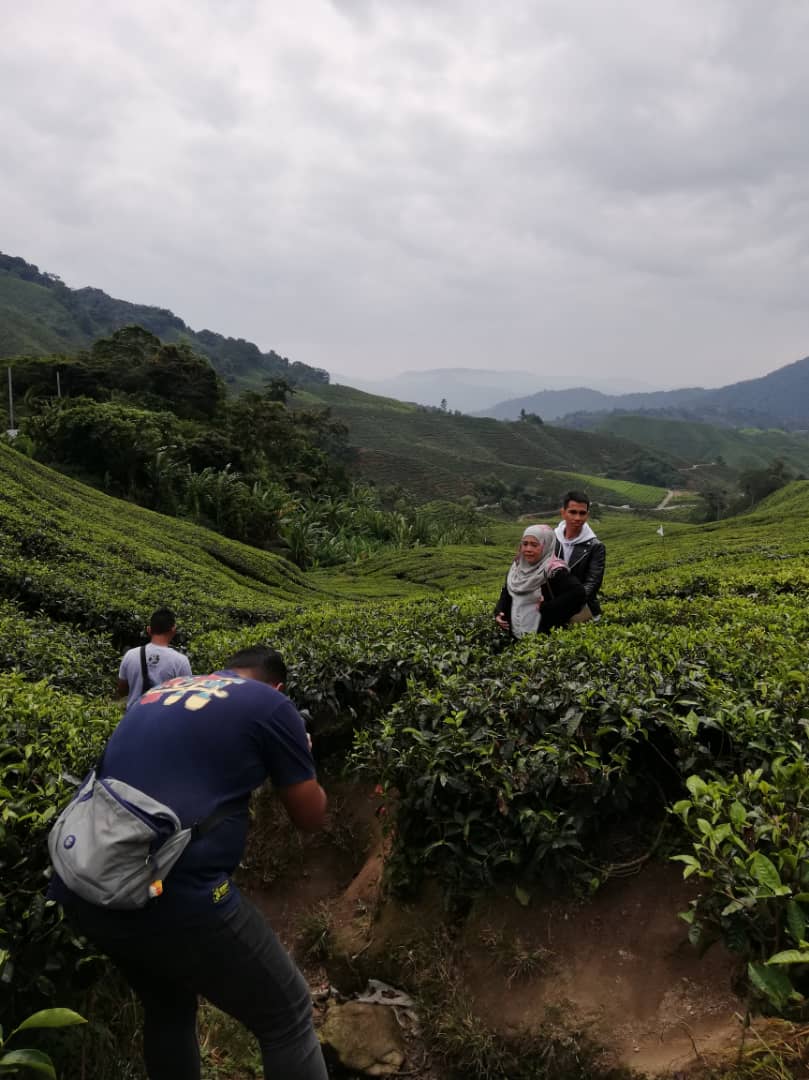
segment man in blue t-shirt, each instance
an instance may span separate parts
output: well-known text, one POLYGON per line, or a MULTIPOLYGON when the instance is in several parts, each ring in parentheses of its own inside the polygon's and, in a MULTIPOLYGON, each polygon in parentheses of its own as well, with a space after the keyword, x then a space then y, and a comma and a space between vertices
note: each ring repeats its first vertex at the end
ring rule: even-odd
POLYGON ((223 670, 207 676, 175 678, 148 692, 126 713, 108 741, 99 774, 124 781, 174 809, 184 826, 204 819, 229 803, 234 812, 189 845, 164 882, 162 895, 143 909, 122 911, 98 907, 75 896, 56 876, 51 894, 62 903, 69 919, 117 964, 144 1003, 144 1054, 149 1080, 200 1080, 200 1059, 196 1028, 198 993, 246 1025, 259 1039, 265 1074, 292 1080, 325 1080, 327 1074, 313 1025, 309 987, 259 911, 241 894, 230 878, 245 848, 250 793, 269 777, 292 822, 303 831, 317 831, 325 822, 326 796, 318 782, 303 719, 281 691, 286 677, 284 662, 276 651, 260 645, 237 652, 223 670))

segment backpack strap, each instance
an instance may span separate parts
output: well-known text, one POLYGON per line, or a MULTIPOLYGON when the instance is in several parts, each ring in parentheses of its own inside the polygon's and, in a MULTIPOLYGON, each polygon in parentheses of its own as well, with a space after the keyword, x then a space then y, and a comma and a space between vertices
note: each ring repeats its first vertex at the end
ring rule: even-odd
POLYGON ((228 801, 220 806, 207 817, 201 821, 193 823, 191 841, 195 841, 206 835, 232 814, 242 809, 244 805, 244 795, 228 801))
POLYGON ((151 681, 148 674, 146 656, 146 646, 145 644, 140 647, 140 659, 142 679, 142 694, 148 692, 152 687, 151 681))
MULTIPOLYGON (((190 843, 208 834, 232 814, 240 811, 244 804, 242 795, 224 803, 204 819, 192 825, 190 843)), ((105 747, 94 766, 92 771, 97 781, 101 780, 104 757, 107 752, 105 747)), ((86 783, 90 774, 82 781, 76 781, 76 786, 86 783)))

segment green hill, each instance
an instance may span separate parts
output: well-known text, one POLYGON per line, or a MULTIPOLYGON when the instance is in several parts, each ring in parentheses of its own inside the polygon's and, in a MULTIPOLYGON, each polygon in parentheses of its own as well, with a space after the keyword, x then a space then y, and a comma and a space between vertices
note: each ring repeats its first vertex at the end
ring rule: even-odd
POLYGON ((76 351, 124 326, 139 325, 167 342, 185 341, 208 359, 226 382, 239 386, 255 386, 272 377, 283 377, 294 383, 328 381, 328 372, 297 362, 291 362, 274 351, 262 352, 253 342, 227 337, 207 329, 195 331, 169 310, 116 299, 95 288, 70 289, 55 275, 43 272, 23 259, 0 253, 0 356, 37 355, 76 351))
POLYGON ((662 454, 681 459, 689 465, 721 461, 730 468, 740 470, 767 467, 775 458, 781 458, 787 465, 800 472, 809 472, 809 435, 787 432, 775 429, 732 429, 699 422, 615 413, 607 416, 599 415, 581 419, 588 429, 630 440, 654 449, 662 454))
POLYGON ((26 354, 48 354, 73 350, 88 343, 88 335, 79 325, 74 315, 63 306, 53 290, 32 281, 25 281, 0 268, 0 356, 5 357, 26 354))
MULTIPOLYGON (((0 596, 28 618, 50 619, 57 624, 81 624, 90 632, 111 635, 118 647, 138 636, 149 609, 164 602, 174 606, 187 633, 244 627, 289 617, 306 605, 328 605, 341 598, 421 597, 478 590, 487 597, 498 587, 522 525, 493 521, 484 529, 483 544, 385 552, 339 571, 332 568, 304 573, 283 558, 229 540, 206 529, 135 506, 63 476, 0 444, 0 479, 4 494, 0 517, 0 596)), ((709 594, 747 579, 747 565, 751 576, 808 577, 793 560, 809 549, 805 523, 809 518, 809 481, 796 481, 768 498, 751 514, 704 525, 667 524, 661 539, 655 522, 621 514, 607 515, 597 523, 598 532, 608 545, 609 567, 604 594, 612 599, 671 594, 672 568, 679 580, 700 581, 709 594), (760 551, 774 548, 774 526, 779 529, 776 557, 761 562, 760 551)), ((553 524, 555 513, 538 516, 553 524)))
POLYGON ((0 514, 0 596, 27 615, 85 627, 89 632, 109 634, 118 647, 136 639, 150 610, 165 603, 175 609, 185 633, 265 623, 313 602, 325 603, 339 596, 426 595, 472 584, 487 566, 499 577, 502 553, 486 545, 468 561, 454 549, 426 549, 402 554, 389 552, 364 564, 361 574, 351 568, 337 580, 334 569, 304 572, 280 556, 235 542, 198 525, 159 514, 110 496, 37 463, 0 442, 0 483, 4 492, 0 514))
POLYGON ((165 603, 175 608, 186 628, 242 625, 276 617, 278 613, 318 590, 295 566, 274 555, 229 540, 216 533, 118 500, 55 472, 0 444, 0 481, 3 491, 0 540, 0 595, 30 613, 41 613, 59 622, 76 623, 89 629, 111 633, 116 641, 124 642, 137 636, 150 609, 165 603))
POLYGON ((665 494, 660 485, 681 481, 675 460, 622 438, 596 433, 574 431, 526 421, 506 422, 453 413, 379 397, 337 384, 304 387, 293 401, 293 407, 324 405, 349 428, 349 441, 358 452, 358 468, 362 476, 378 484, 402 485, 426 500, 435 497, 454 498, 473 493, 481 482, 493 476, 506 483, 521 483, 547 497, 553 507, 565 488, 581 484, 584 473, 588 483, 598 483, 597 500, 620 505, 630 500, 621 485, 611 488, 611 480, 647 481, 651 486, 634 505, 655 505, 665 494))

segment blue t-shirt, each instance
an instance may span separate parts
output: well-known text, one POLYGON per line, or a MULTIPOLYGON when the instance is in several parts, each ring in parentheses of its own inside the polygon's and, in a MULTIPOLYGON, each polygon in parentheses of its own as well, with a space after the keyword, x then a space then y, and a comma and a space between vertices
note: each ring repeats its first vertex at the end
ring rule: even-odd
MULTIPOLYGON (((250 793, 269 777, 275 787, 287 787, 316 777, 303 720, 291 702, 282 693, 259 681, 222 671, 207 676, 176 678, 148 692, 124 716, 110 738, 103 759, 101 774, 126 782, 171 807, 185 826, 201 821, 232 800, 238 801, 233 813, 204 836, 190 843, 164 882, 163 895, 137 912, 115 912, 109 914, 183 921, 230 908, 239 894, 229 878, 242 857, 246 838, 250 793)), ((62 902, 82 903, 58 880, 52 894, 62 902)))

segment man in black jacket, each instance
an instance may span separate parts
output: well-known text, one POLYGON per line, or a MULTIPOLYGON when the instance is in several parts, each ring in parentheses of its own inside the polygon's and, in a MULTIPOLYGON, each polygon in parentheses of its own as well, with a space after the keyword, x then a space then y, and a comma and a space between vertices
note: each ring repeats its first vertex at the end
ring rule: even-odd
POLYGON ((605 546, 597 537, 588 522, 590 499, 585 492, 571 490, 564 495, 560 522, 555 531, 556 539, 555 554, 567 563, 571 575, 577 578, 584 586, 588 604, 594 617, 598 617, 602 610, 597 596, 604 574, 606 557, 605 546))

